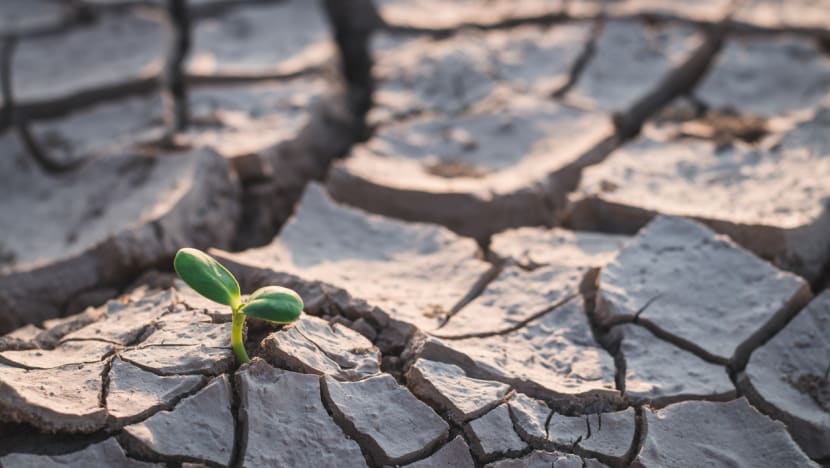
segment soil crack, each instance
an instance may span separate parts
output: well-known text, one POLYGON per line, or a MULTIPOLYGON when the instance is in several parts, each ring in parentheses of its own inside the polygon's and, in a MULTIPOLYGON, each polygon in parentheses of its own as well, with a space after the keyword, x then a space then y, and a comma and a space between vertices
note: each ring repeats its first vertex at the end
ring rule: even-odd
POLYGON ((456 335, 442 335, 434 333, 429 334, 435 337, 446 340, 460 340, 472 338, 485 338, 494 336, 503 335, 519 330, 525 327, 530 323, 553 311, 579 297, 579 293, 575 293, 566 296, 562 299, 524 319, 509 327, 499 330, 486 332, 472 333, 456 335))
POLYGON ((495 262, 487 271, 483 273, 472 287, 450 310, 443 321, 436 329, 440 329, 447 325, 451 319, 463 309, 467 305, 481 295, 488 286, 497 278, 504 268, 504 262, 495 262))
POLYGON ((242 410, 243 399, 241 392, 241 386, 236 370, 230 374, 231 392, 231 396, 232 400, 231 409, 234 419, 234 443, 229 467, 234 468, 241 467, 244 461, 245 454, 247 449, 248 433, 247 419, 242 410))
POLYGON ((586 42, 582 51, 573 63, 569 72, 567 81, 560 86, 559 88, 552 92, 551 97, 558 99, 563 98, 578 82, 584 70, 593 58, 596 48, 596 44, 604 29, 606 20, 603 3, 603 11, 593 20, 588 40, 586 42))

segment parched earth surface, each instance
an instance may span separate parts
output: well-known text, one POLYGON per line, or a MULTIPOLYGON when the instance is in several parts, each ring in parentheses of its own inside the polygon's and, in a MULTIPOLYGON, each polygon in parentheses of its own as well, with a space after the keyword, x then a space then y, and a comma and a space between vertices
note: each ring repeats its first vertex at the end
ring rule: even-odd
POLYGON ((710 1, 375 0, 376 12, 355 9, 375 31, 367 45, 332 32, 321 1, 191 0, 192 48, 183 68, 188 79, 189 128, 170 136, 163 68, 172 32, 161 0, 0 1, 2 112, 0 116, 0 429, 0 467, 184 466, 649 467, 750 466, 830 466, 830 12, 830 4, 800 0, 710 1), (244 294, 271 283, 294 288, 306 303, 301 320, 283 327, 249 319, 245 341, 253 362, 239 367, 230 348, 230 311, 199 296, 172 275, 171 258, 184 245, 208 250, 238 277, 244 294), (364 51, 374 59, 371 84, 353 59, 364 51), (357 103, 374 87, 374 100, 366 116, 357 103))

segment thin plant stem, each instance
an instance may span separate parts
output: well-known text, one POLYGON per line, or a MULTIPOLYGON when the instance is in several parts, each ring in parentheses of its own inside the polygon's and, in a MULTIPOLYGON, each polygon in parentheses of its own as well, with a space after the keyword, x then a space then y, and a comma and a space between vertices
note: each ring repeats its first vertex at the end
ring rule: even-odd
POLYGON ((242 307, 236 307, 232 309, 232 324, 231 341, 233 350, 239 365, 245 364, 251 361, 245 349, 243 338, 243 332, 246 315, 238 310, 242 307))

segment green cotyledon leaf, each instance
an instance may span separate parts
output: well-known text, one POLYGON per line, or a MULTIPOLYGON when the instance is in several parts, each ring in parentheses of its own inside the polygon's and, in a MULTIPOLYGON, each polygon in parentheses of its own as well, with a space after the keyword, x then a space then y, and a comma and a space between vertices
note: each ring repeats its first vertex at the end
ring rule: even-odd
POLYGON ((240 288, 236 279, 228 270, 212 257, 201 251, 193 248, 183 248, 178 251, 174 259, 174 268, 183 281, 200 294, 213 301, 235 308, 239 306, 241 302, 240 288))
POLYGON ((259 289, 252 294, 240 311, 248 316, 282 324, 286 324, 297 320, 300 316, 304 306, 303 302, 299 295, 294 291, 290 289, 278 286, 268 286, 259 289))

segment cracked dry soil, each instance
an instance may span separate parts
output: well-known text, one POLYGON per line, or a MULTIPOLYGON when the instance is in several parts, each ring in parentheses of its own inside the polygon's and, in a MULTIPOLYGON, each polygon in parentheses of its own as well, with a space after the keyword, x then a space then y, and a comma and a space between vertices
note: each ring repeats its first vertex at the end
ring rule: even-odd
POLYGON ((336 23, 316 1, 191 1, 193 45, 185 65, 192 124, 171 147, 164 139, 164 95, 158 88, 168 31, 160 3, 79 2, 65 7, 41 0, 0 5, 0 34, 15 41, 4 51, 0 178, 0 378, 0 466, 4 468, 64 466, 340 466, 487 467, 830 466, 830 290, 830 73, 830 58, 818 42, 830 32, 830 6, 806 1, 669 2, 379 0, 354 23, 336 23), (283 328, 249 319, 246 346, 254 361, 237 369, 229 343, 229 314, 171 277, 169 259, 183 245, 208 249, 239 278, 244 293, 271 283, 294 288, 307 304, 301 320, 283 328), (30 157, 33 143, 59 166, 73 169, 51 174, 30 157))

